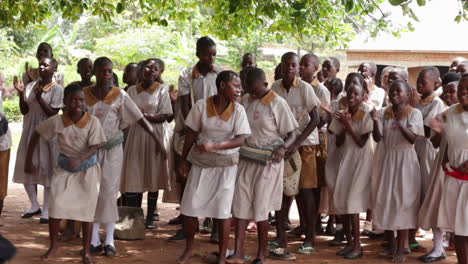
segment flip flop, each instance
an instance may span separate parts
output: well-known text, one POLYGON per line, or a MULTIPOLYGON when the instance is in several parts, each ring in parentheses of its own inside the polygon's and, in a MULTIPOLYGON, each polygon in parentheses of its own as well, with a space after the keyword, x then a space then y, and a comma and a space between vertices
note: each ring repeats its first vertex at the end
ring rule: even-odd
POLYGON ((298 250, 297 252, 298 254, 309 255, 316 251, 316 249, 312 247, 308 247, 301 245, 298 250))
POLYGON ((418 243, 414 243, 416 244, 410 244, 409 246, 412 252, 427 252, 427 249, 422 246, 418 243))
POLYGON ((280 260, 291 261, 296 259, 296 257, 288 252, 287 252, 285 248, 276 248, 269 251, 269 257, 273 259, 280 260))
POLYGON ((275 248, 279 248, 281 247, 278 242, 274 241, 269 241, 268 240, 267 245, 274 249, 275 248))

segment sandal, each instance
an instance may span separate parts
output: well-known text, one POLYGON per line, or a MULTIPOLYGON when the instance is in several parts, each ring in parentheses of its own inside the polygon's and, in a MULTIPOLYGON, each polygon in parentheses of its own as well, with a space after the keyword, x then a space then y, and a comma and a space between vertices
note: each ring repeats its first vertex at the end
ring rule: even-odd
POLYGON ((277 248, 281 248, 281 247, 278 242, 274 241, 268 241, 267 244, 270 248, 274 249, 277 248))
POLYGON ((250 264, 263 264, 263 261, 262 260, 257 258, 258 259, 252 260, 254 261, 250 264))
POLYGON ((284 248, 278 247, 280 248, 271 249, 269 252, 269 257, 273 259, 279 260, 283 260, 288 261, 295 260, 296 258, 295 256, 286 251, 286 249, 284 248))
POLYGON ((316 251, 316 249, 312 247, 308 247, 301 245, 298 250, 297 252, 298 254, 309 255, 316 251))
POLYGON ((427 252, 427 249, 425 248, 421 245, 418 243, 414 243, 416 244, 410 244, 409 247, 412 252, 423 252, 421 253, 427 252))

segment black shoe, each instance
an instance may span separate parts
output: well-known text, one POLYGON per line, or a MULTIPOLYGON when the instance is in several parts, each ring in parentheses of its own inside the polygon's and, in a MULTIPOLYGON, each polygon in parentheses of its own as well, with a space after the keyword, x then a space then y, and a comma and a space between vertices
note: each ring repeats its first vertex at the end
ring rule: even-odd
POLYGON ((425 263, 431 263, 441 261, 445 259, 446 257, 443 253, 441 256, 437 257, 424 256, 424 257, 418 259, 421 261, 425 263))
POLYGON ((39 215, 41 214, 41 210, 40 208, 34 212, 29 213, 27 212, 26 212, 21 215, 21 218, 27 219, 25 218, 31 218, 32 216, 39 215))
POLYGON ((363 257, 363 252, 361 249, 361 252, 357 255, 348 254, 344 256, 344 259, 348 259, 353 260, 358 259, 363 257))
POLYGON ((145 228, 150 230, 154 229, 158 228, 157 227, 156 223, 155 225, 153 221, 149 221, 145 222, 145 228))
POLYGON ((105 255, 108 257, 115 257, 117 254, 116 248, 114 246, 110 245, 106 245, 104 248, 105 255))
MULTIPOLYGON (((101 244, 97 246, 96 247, 91 244, 90 247, 90 252, 92 255, 96 255, 102 253, 103 249, 103 248, 102 244, 101 244)), ((84 254, 84 250, 82 250, 84 249, 80 250, 80 256, 83 256, 84 254)))
POLYGON ((169 220, 168 224, 171 225, 181 225, 182 223, 182 215, 179 215, 179 216, 169 220))
POLYGON ((168 240, 171 242, 182 242, 186 240, 186 238, 182 229, 179 229, 175 235, 171 236, 168 240))
POLYGON ((344 240, 345 240, 344 236, 344 232, 341 230, 335 232, 335 235, 334 239, 329 242, 329 245, 332 246, 340 246, 342 245, 344 240))
POLYGON ((39 221, 40 224, 48 224, 49 222, 49 220, 41 217, 39 221))

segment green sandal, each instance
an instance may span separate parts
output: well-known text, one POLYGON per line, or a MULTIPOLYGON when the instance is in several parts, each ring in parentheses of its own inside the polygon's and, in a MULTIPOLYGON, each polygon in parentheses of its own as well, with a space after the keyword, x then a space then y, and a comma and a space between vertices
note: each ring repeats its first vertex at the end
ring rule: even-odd
POLYGON ((312 247, 308 247, 301 245, 298 250, 297 252, 298 254, 309 255, 316 251, 316 249, 312 247))
POLYGON ((271 249, 269 252, 269 257, 273 259, 279 260, 283 260, 288 261, 295 260, 296 258, 295 256, 286 251, 286 249, 281 247, 279 248, 271 249))

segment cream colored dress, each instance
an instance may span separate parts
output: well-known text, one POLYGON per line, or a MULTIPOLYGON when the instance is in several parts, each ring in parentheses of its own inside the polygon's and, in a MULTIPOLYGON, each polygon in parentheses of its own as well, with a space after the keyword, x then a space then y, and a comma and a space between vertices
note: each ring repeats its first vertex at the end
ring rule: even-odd
MULTIPOLYGON (((458 236, 468 236, 468 181, 464 180, 460 180, 447 175, 445 179, 438 217, 438 225, 443 231, 456 233, 454 234, 458 236)), ((468 160, 468 112, 464 110, 460 104, 451 106, 445 115, 445 123, 444 130, 448 143, 447 152, 448 162, 447 167, 452 167, 457 168, 462 164, 468 160)))
MULTIPOLYGON (((183 215, 195 217, 210 217, 218 219, 228 219, 231 215, 232 206, 238 165, 226 167, 219 167, 203 168, 193 165, 190 171, 181 203, 180 211, 183 215)), ((209 112, 208 107, 213 108, 213 97, 198 101, 191 110, 186 120, 185 125, 194 131, 198 133, 196 145, 209 142, 221 142, 232 139, 238 135, 250 135, 251 133, 247 117, 244 108, 239 104, 233 103, 221 114, 209 112)), ((232 154, 238 152, 239 148, 215 151, 220 154, 232 154)))
MULTIPOLYGON (((101 174, 101 169, 98 163, 93 166, 83 171, 75 172, 70 172, 57 165, 54 169, 51 184, 49 212, 50 217, 58 219, 67 219, 88 222, 93 222, 96 208, 101 174)), ((56 115, 42 122, 36 127, 36 131, 40 134, 43 139, 49 140, 56 136, 60 153, 70 158, 78 158, 87 153, 89 147, 99 145, 106 142, 104 132, 97 118, 86 113, 79 122, 74 124, 67 115, 56 115)))
MULTIPOLYGON (((14 172, 13 180, 15 183, 28 184, 39 184, 48 187, 50 186, 50 177, 52 176, 58 155, 57 143, 56 143, 55 139, 48 141, 41 139, 33 154, 33 162, 38 165, 37 172, 33 174, 25 173, 24 170, 24 163, 30 139, 36 126, 41 122, 49 118, 36 99, 34 88, 38 81, 33 81, 26 86, 24 96, 29 109, 28 113, 23 117, 23 129, 18 149, 14 172)), ((53 108, 62 108, 63 104, 63 89, 60 85, 56 85, 47 92, 43 92, 42 95, 43 100, 53 108)))
MULTIPOLYGON (((269 212, 280 210, 282 204, 283 182, 284 160, 278 163, 274 163, 271 161, 264 165, 247 160, 241 158, 238 168, 236 185, 233 204, 233 216, 240 219, 252 219, 257 222, 267 220, 269 212)), ((251 136, 247 138, 245 144, 250 147, 260 149, 264 148, 284 138, 289 133, 297 129, 298 125, 290 109, 285 100, 272 91, 259 100, 255 100, 247 93, 243 98, 242 103, 245 108, 252 132, 251 136)))
MULTIPOLYGON (((88 112, 98 118, 104 130, 107 141, 111 140, 121 133, 121 130, 135 123, 144 117, 136 105, 131 99, 126 92, 115 86, 102 101, 98 100, 93 94, 91 88, 87 86, 84 90, 87 107, 88 112)), ((117 198, 120 187, 123 158, 123 151, 122 144, 119 144, 110 149, 101 148, 98 152, 98 160, 102 170, 102 174, 99 193, 94 222, 103 223, 110 223, 118 221, 117 198)))
MULTIPOLYGON (((367 211, 369 205, 371 177, 373 157, 373 148, 371 139, 372 135, 370 134, 373 130, 373 122, 369 112, 363 107, 356 112, 352 118, 352 126, 358 135, 363 135, 369 133, 369 138, 363 147, 359 147, 354 141, 348 132, 345 135, 345 141, 342 146, 342 156, 338 166, 337 174, 332 193, 333 205, 334 212, 339 215, 346 214, 356 214, 367 211)), ((343 132, 344 126, 334 118, 330 124, 330 131, 337 135, 343 132)))
MULTIPOLYGON (((170 181, 168 167, 168 159, 163 158, 159 153, 157 145, 153 138, 138 124, 134 124, 130 128, 124 152, 124 158, 123 163, 121 192, 155 192, 159 190, 163 190, 170 189, 170 181)), ((128 89, 128 94, 143 113, 152 114, 172 114, 172 108, 168 91, 168 86, 157 83, 145 90, 139 86, 133 86, 128 89)), ((158 136, 165 138, 165 122, 161 123, 151 123, 154 130, 157 131, 158 136)), ((168 143, 163 140, 165 149, 169 148, 168 143)))
POLYGON ((395 126, 395 122, 399 122, 402 127, 405 127, 417 136, 424 136, 423 120, 420 111, 409 106, 407 108, 404 120, 396 120, 391 106, 380 110, 379 116, 383 126, 383 134, 379 146, 378 151, 383 151, 382 155, 376 153, 376 156, 381 156, 381 160, 376 160, 375 165, 380 168, 377 172, 376 183, 375 198, 373 210, 373 224, 376 229, 385 230, 400 230, 413 229, 417 227, 417 218, 420 205, 420 184, 421 184, 419 163, 414 146, 403 135, 401 131, 395 126))
MULTIPOLYGON (((431 167, 435 160, 438 150, 434 148, 429 138, 422 136, 417 139, 415 143, 415 147, 418 157, 420 165, 421 173, 421 202, 425 199, 426 194, 430 184, 431 183, 430 172, 431 167)), ((421 112, 423 117, 424 122, 424 126, 430 127, 432 121, 436 116, 445 111, 446 107, 443 102, 437 95, 433 94, 433 95, 426 98, 420 101, 416 106, 421 112)))

